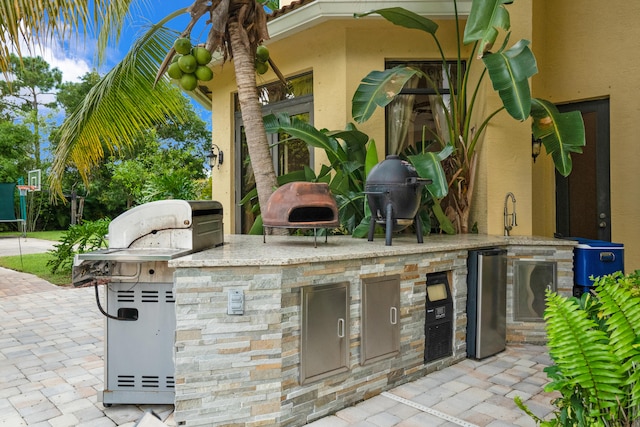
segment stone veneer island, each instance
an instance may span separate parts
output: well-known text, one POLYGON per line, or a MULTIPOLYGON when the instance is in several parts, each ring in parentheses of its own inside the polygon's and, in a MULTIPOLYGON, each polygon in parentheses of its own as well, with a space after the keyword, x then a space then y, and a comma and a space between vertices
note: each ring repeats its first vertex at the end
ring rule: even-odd
POLYGON ((456 363, 466 357, 467 254, 470 249, 500 247, 508 249, 507 290, 507 342, 545 342, 544 323, 515 321, 513 315, 514 263, 519 260, 536 260, 555 263, 557 291, 571 295, 573 282, 573 242, 546 238, 489 236, 485 235, 427 236, 423 244, 415 243, 415 236, 394 237, 392 246, 384 246, 384 238, 373 241, 335 235, 314 247, 313 237, 292 237, 268 236, 265 244, 262 236, 228 235, 224 245, 170 261, 168 266, 175 268, 174 283, 176 318, 175 347, 175 420, 179 426, 300 426, 431 372, 456 363), (390 279, 399 282, 398 350, 369 360, 362 359, 363 303, 363 282, 390 279), (453 300, 453 311, 451 355, 425 363, 425 324, 426 274, 446 271, 453 300), (345 305, 346 316, 339 318, 337 330, 331 327, 327 334, 342 336, 342 344, 317 345, 324 335, 309 315, 315 296, 314 289, 340 290, 337 298, 315 303, 315 309, 345 305), (313 372, 316 367, 326 362, 326 372, 313 372))

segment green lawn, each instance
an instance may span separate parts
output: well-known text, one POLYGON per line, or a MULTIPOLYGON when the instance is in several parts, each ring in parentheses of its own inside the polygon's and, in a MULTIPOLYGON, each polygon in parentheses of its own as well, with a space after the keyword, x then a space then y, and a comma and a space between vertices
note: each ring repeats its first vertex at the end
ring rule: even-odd
POLYGON ((51 255, 47 253, 41 253, 39 254, 27 254, 20 256, 14 256, 0 257, 0 267, 6 268, 35 275, 47 281, 56 285, 67 286, 71 284, 71 275, 58 273, 56 274, 52 274, 46 264, 49 259, 51 259, 51 255))
MULTIPOLYGON (((35 275, 51 283, 58 285, 67 286, 71 284, 71 278, 70 274, 52 274, 46 264, 50 260, 52 256, 46 253, 38 254, 26 254, 14 256, 0 257, 0 267, 6 268, 35 275)), ((66 231, 57 230, 55 231, 47 231, 31 232, 27 233, 27 238, 41 239, 53 241, 58 241, 66 231)), ((0 232, 0 237, 21 236, 20 232, 12 231, 14 232, 0 232)))
MULTIPOLYGON (((33 238, 54 241, 59 241, 63 234, 67 230, 56 230, 52 231, 43 231, 27 232, 27 238, 33 238)), ((21 233, 17 231, 4 231, 0 233, 0 237, 21 236, 21 233)))

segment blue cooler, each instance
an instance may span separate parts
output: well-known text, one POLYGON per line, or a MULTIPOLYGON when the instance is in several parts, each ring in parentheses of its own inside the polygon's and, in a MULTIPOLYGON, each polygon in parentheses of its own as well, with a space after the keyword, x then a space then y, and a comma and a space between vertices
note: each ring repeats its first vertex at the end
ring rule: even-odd
POLYGON ((590 279, 591 275, 595 278, 617 272, 624 272, 624 245, 619 243, 613 243, 605 241, 580 238, 570 238, 579 242, 574 249, 574 285, 573 294, 578 297, 589 290, 593 285, 594 280, 590 279))

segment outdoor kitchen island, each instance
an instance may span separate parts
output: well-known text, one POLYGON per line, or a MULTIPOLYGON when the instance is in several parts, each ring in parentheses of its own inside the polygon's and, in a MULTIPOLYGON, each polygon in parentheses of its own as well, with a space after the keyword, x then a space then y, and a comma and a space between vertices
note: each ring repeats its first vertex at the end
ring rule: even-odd
MULTIPOLYGON (((175 420, 179 426, 300 426, 433 371, 454 364, 466 357, 467 256, 470 249, 499 247, 508 249, 507 286, 512 278, 512 262, 517 259, 536 259, 555 264, 557 271, 557 290, 571 294, 573 242, 555 239, 477 235, 427 236, 421 245, 410 235, 393 238, 393 246, 385 246, 384 240, 370 241, 343 236, 331 236, 314 247, 314 237, 294 237, 268 236, 264 244, 262 236, 228 235, 223 246, 195 253, 170 261, 169 266, 175 268, 174 283, 176 318, 175 351, 175 420), (425 349, 434 344, 425 339, 427 273, 446 272, 453 309, 450 319, 451 339, 445 356, 425 362, 425 349)), ((527 330, 541 330, 544 326, 516 323, 508 334, 527 337, 527 330)))

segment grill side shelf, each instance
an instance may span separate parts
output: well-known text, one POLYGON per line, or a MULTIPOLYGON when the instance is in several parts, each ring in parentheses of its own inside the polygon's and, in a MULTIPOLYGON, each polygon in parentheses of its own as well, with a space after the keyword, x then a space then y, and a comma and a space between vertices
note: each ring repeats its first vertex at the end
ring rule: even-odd
POLYGON ((78 260, 105 261, 132 263, 148 261, 168 261, 188 254, 192 251, 188 249, 110 249, 100 250, 76 255, 78 260))

